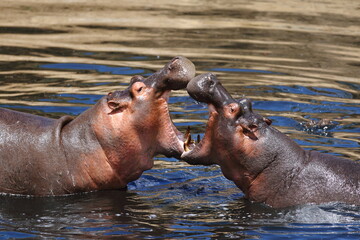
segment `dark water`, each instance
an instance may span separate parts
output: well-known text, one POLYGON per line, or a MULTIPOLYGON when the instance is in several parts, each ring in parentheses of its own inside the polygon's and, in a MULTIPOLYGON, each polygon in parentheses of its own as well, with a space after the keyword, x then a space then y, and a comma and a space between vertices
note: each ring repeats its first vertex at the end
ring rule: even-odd
MULTIPOLYGON (((177 1, 173 3, 158 1, 149 5, 148 1, 22 1, 0 1, 0 106, 54 118, 64 115, 78 115, 110 91, 125 88, 132 75, 139 74, 145 76, 154 72, 176 55, 183 55, 195 62, 198 74, 211 71, 217 74, 227 89, 236 97, 249 96, 253 101, 255 110, 273 120, 273 124, 305 148, 341 156, 356 161, 360 160, 360 3, 356 1, 275 1, 177 1), (311 120, 329 119, 333 123, 319 128, 306 125, 311 120)), ((112 191, 88 193, 63 197, 41 198, 0 196, 0 239, 15 238, 59 238, 184 239, 188 238, 211 239, 259 239, 360 239, 360 207, 335 203, 318 206, 310 205, 287 209, 275 210, 263 205, 247 202, 234 184, 223 177, 218 167, 191 166, 179 161, 158 156, 153 169, 145 172, 140 179, 129 184, 128 191, 112 191)), ((207 116, 207 107, 197 104, 183 91, 176 91, 170 99, 172 116, 177 127, 184 132, 189 124, 195 133, 203 133, 207 116)))

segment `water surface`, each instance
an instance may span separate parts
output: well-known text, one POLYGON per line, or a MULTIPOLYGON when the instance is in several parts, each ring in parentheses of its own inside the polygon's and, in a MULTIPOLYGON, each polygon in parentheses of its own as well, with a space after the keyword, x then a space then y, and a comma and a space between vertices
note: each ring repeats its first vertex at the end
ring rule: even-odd
MULTIPOLYGON (((102 96, 117 89, 125 89, 132 75, 149 76, 176 55, 183 55, 195 62, 197 73, 214 72, 232 95, 239 98, 245 96, 252 98, 256 111, 273 120, 274 125, 304 147, 358 161, 360 153, 360 3, 351 0, 339 1, 334 0, 310 2, 302 1, 190 1, 182 0, 171 3, 167 1, 155 1, 150 4, 146 1, 52 1, 48 0, 14 1, 4 0, 0 4, 0 106, 57 119, 64 114, 76 116, 91 106, 102 96), (304 122, 329 118, 335 124, 325 128, 306 128, 304 122)), ((223 177, 218 167, 191 166, 173 159, 157 156, 153 169, 145 172, 140 179, 129 184, 128 191, 108 191, 49 198, 16 197, 0 196, 0 238, 108 238, 117 237, 133 239, 146 238, 175 239, 196 238, 204 239, 217 238, 250 239, 254 238, 281 239, 325 239, 358 239, 360 235, 360 207, 336 203, 318 206, 310 205, 278 210, 246 201, 238 188, 223 177)), ((183 91, 175 91, 170 98, 172 116, 177 127, 184 132, 189 124, 194 134, 203 133, 208 115, 206 106, 196 103, 183 91)))

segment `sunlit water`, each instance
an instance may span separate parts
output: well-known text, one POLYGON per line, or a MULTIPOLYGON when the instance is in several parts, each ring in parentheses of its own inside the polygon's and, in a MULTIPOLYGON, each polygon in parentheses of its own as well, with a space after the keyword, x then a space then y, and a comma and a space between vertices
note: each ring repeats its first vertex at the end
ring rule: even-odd
MULTIPOLYGON (((359 160, 360 150, 360 3, 356 1, 275 1, 177 1, 173 2, 157 1, 149 5, 148 1, 52 1, 48 0, 18 1, 2 0, 0 6, 0 106, 53 118, 67 114, 76 116, 92 105, 102 96, 117 89, 124 89, 134 74, 147 76, 161 67, 174 56, 183 55, 195 62, 197 73, 214 72, 234 97, 248 96, 253 100, 255 110, 273 120, 273 124, 305 148, 341 156, 355 161, 359 160), (305 126, 310 120, 330 119, 334 124, 319 128, 305 126)), ((129 184, 127 191, 112 191, 88 193, 63 197, 41 198, 0 196, 0 239, 17 238, 108 238, 114 237, 134 239, 145 238, 175 239, 194 238, 208 239, 212 238, 235 239, 261 238, 276 239, 358 239, 360 235, 360 207, 335 203, 318 206, 310 205, 278 210, 244 200, 241 191, 223 177, 218 167, 191 166, 179 161, 158 156, 153 169, 145 172, 140 179, 129 184)), ((184 91, 176 91, 170 99, 172 117, 177 127, 183 132, 190 125, 194 134, 203 133, 208 115, 206 106, 195 103, 184 91)))

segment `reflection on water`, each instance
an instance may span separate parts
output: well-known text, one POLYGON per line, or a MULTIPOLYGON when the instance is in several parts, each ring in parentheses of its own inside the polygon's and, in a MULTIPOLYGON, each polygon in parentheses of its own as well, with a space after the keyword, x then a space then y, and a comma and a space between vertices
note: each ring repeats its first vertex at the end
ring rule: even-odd
MULTIPOLYGON (((78 115, 110 91, 126 87, 132 75, 138 74, 146 76, 158 69, 175 55, 183 55, 195 62, 198 74, 211 71, 217 74, 224 85, 236 97, 247 96, 251 98, 257 111, 273 120, 273 124, 304 147, 349 158, 355 161, 359 160, 360 106, 360 4, 352 0, 307 2, 301 1, 190 1, 182 0, 171 3, 161 0, 149 5, 148 1, 85 1, 81 0, 56 2, 48 0, 14 1, 1 1, 0 31, 0 106, 54 118, 67 114, 78 115), (320 119, 333 120, 337 125, 318 131, 308 131, 299 124, 320 119)), ((51 198, 0 197, 0 238, 46 237, 95 238, 117 236, 125 238, 275 238, 331 238, 358 239, 360 230, 359 207, 337 204, 309 206, 283 210, 274 210, 260 204, 249 203, 242 198, 243 194, 230 182, 225 179, 217 167, 197 167, 159 156, 153 169, 148 171, 138 180, 130 184, 127 192, 112 191, 51 198)), ((194 133, 203 133, 207 115, 207 106, 197 104, 183 91, 176 91, 170 99, 172 116, 178 128, 183 131, 191 124, 194 133)))

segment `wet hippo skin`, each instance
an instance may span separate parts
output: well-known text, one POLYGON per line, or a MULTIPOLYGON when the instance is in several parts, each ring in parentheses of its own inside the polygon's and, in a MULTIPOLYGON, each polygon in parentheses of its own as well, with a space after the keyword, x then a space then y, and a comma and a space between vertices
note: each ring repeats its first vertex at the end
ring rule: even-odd
POLYGON ((183 150, 182 135, 178 132, 170 119, 167 102, 171 90, 185 88, 188 81, 195 76, 195 67, 189 60, 183 57, 176 57, 157 72, 145 79, 140 76, 133 77, 128 88, 122 91, 116 91, 103 97, 92 107, 74 119, 67 115, 57 120, 14 111, 6 109, 0 109, 0 192, 16 194, 37 195, 60 195, 64 194, 105 189, 118 189, 126 187, 127 183, 140 177, 142 172, 153 167, 153 156, 160 153, 169 156, 179 157, 183 150))
POLYGON ((252 105, 250 100, 245 98, 238 100, 234 100, 214 75, 209 73, 198 76, 189 82, 187 89, 190 95, 197 101, 208 103, 210 114, 204 138, 197 144, 190 140, 188 135, 185 141, 185 151, 180 158, 191 164, 200 164, 205 165, 216 164, 220 166, 225 177, 233 181, 244 193, 247 199, 257 202, 262 202, 274 207, 285 207, 302 204, 313 203, 317 204, 329 202, 341 202, 360 205, 360 164, 353 161, 314 151, 305 150, 287 136, 271 126, 271 121, 252 111, 252 105))

